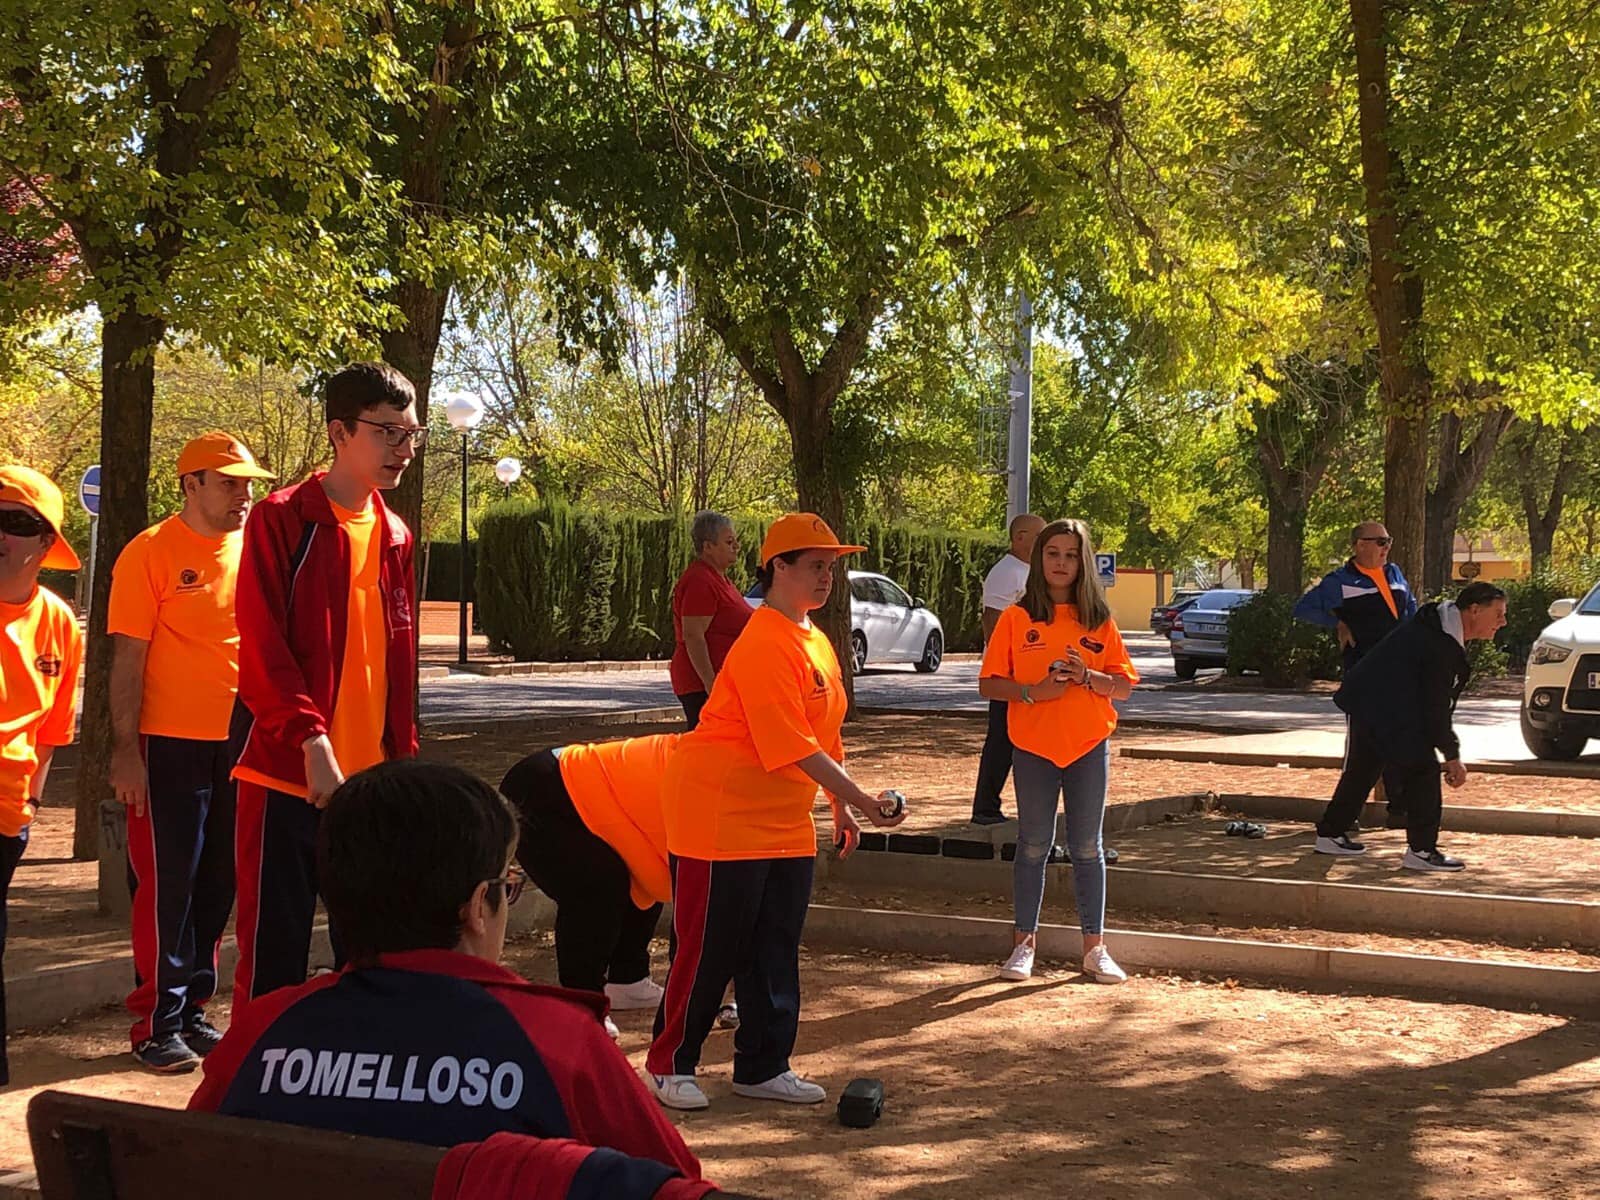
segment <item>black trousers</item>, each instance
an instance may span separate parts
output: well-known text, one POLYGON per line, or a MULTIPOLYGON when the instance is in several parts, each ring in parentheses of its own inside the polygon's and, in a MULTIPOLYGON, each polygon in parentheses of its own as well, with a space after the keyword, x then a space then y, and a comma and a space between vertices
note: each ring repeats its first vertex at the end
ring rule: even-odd
POLYGON ((1006 701, 990 700, 989 705, 987 731, 981 755, 972 811, 973 818, 1001 816, 1001 792, 1012 769, 1013 751, 1007 724, 1009 705, 1006 701))
MULTIPOLYGON (((1405 816, 1405 807, 1403 798, 1406 781, 1404 772, 1391 766, 1385 768, 1381 774, 1383 785, 1383 798, 1387 806, 1387 814, 1392 818, 1405 816)), ((1346 646, 1342 653, 1342 675, 1347 676, 1352 668, 1361 660, 1366 651, 1353 646, 1346 646)))
POLYGON ((179 1031, 198 1016, 216 991, 219 946, 234 902, 235 785, 230 776, 233 764, 227 740, 207 741, 150 736, 143 739, 149 796, 142 817, 131 808, 127 812, 128 874, 132 904, 132 943, 136 984, 126 1003, 135 1020, 130 1033, 135 1048, 146 1039, 179 1031))
POLYGON ((697 727, 701 713, 709 698, 709 694, 703 690, 691 693, 681 694, 678 697, 685 713, 687 730, 692 731, 697 727))
POLYGON ((8 929, 7 902, 11 881, 29 840, 29 826, 24 826, 17 836, 0 836, 0 1087, 9 1083, 9 1067, 6 1042, 6 1017, 3 960, 8 929))
POLYGON ((800 1004, 799 947, 810 898, 815 862, 814 857, 713 861, 671 857, 674 903, 672 960, 646 1066, 655 1075, 693 1074, 731 979, 741 1019, 734 1040, 733 1080, 737 1083, 760 1084, 788 1070, 798 1030, 800 1004))
POLYGON ((555 934, 559 982, 565 987, 600 992, 607 982, 625 985, 645 978, 649 972, 649 948, 663 907, 659 903, 640 911, 631 900, 629 867, 613 848, 587 828, 567 792, 556 756, 548 749, 523 759, 509 771, 499 790, 518 809, 523 827, 516 857, 529 878, 557 904, 555 934))
POLYGON ((1442 779, 1437 760, 1397 760, 1385 755, 1375 731, 1353 718, 1349 724, 1345 761, 1333 796, 1317 826, 1318 835, 1338 838, 1355 824, 1368 795, 1380 777, 1384 778, 1386 789, 1398 785, 1398 792, 1390 791, 1391 807, 1398 798, 1406 817, 1409 848, 1419 851, 1436 849, 1442 808, 1442 779))

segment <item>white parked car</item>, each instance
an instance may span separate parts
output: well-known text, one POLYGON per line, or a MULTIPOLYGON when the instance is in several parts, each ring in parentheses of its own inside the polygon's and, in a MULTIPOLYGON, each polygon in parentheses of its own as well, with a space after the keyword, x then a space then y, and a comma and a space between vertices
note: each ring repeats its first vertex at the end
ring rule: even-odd
POLYGON ((1559 599, 1548 608, 1553 622, 1542 632, 1532 648, 1526 672, 1521 725, 1525 745, 1539 759, 1572 760, 1581 755, 1589 738, 1600 738, 1600 583, 1583 600, 1559 599))
MULTIPOLYGON (((849 575, 852 597, 852 646, 854 653, 854 672, 858 674, 868 665, 888 663, 913 663, 919 672, 930 673, 939 670, 944 652, 944 637, 941 621, 918 599, 914 599, 890 579, 875 573, 851 571, 849 575)), ((745 595, 752 608, 761 604, 762 594, 759 583, 745 595)))

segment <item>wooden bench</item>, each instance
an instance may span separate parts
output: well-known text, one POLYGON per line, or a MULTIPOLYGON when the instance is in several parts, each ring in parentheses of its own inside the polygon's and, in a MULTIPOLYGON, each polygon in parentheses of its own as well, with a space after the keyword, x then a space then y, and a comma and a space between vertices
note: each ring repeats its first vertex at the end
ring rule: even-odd
MULTIPOLYGON (((168 1200, 180 1189, 226 1200, 351 1200, 373 1196, 389 1200, 430 1200, 435 1172, 446 1151, 436 1147, 115 1101, 51 1090, 37 1094, 28 1106, 27 1123, 42 1200, 168 1200)), ((730 1193, 721 1193, 728 1200, 742 1200, 730 1193)))

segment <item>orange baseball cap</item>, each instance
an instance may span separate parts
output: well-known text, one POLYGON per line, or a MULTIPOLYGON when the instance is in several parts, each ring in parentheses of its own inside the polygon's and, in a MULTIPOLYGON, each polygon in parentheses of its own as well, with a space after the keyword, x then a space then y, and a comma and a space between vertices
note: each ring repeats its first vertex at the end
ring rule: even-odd
POLYGON ((181 476, 200 471, 210 470, 226 476, 265 480, 277 478, 274 474, 260 467, 248 449, 237 439, 222 431, 212 431, 194 438, 184 446, 177 463, 177 474, 181 476))
POLYGON ((768 528, 760 550, 759 559, 764 568, 777 555, 800 550, 821 549, 833 550, 841 554, 857 553, 865 550, 866 546, 841 544, 829 526, 815 513, 804 512, 787 514, 776 521, 768 528))
POLYGON ((79 558, 62 534, 64 507, 62 494, 57 486, 41 473, 21 465, 0 466, 0 501, 10 501, 28 506, 50 525, 57 537, 41 563, 41 567, 71 571, 81 567, 79 558))

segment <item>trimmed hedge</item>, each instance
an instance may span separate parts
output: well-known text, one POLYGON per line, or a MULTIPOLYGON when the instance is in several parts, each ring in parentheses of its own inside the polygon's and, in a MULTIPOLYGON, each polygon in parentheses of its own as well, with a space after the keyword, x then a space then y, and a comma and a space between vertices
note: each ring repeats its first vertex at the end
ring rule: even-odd
POLYGON ((1296 598, 1263 591, 1231 610, 1228 627, 1228 674, 1258 673, 1269 687, 1299 687, 1314 679, 1337 679, 1340 673, 1341 657, 1336 638, 1330 630, 1293 619, 1292 611, 1296 598))
MULTIPOLYGON (((676 517, 605 514, 519 498, 492 504, 479 522, 476 586, 480 622, 494 647, 524 661, 666 658, 674 649, 670 594, 692 556, 688 521, 676 517)), ((981 590, 983 576, 1004 549, 1000 536, 936 533, 874 523, 848 533, 871 548, 856 561, 860 568, 886 574, 941 617, 949 650, 977 648, 981 641, 981 590)), ((734 519, 745 554, 729 575, 742 592, 752 581, 765 523, 734 519)))

